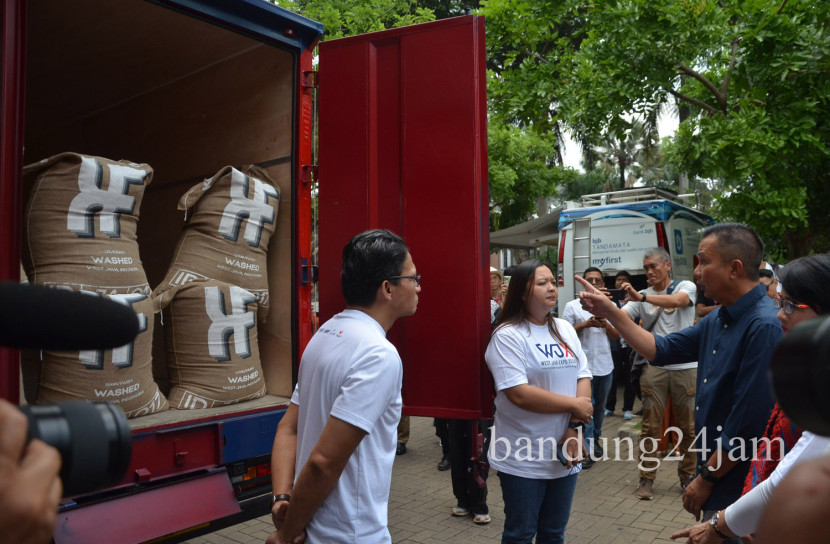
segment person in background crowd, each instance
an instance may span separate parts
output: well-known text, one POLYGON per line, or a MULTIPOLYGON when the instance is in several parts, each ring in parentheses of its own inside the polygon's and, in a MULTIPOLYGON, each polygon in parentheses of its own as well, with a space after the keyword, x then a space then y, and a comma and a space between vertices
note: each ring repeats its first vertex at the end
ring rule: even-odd
POLYGON ((491 518, 486 500, 488 491, 487 480, 489 473, 489 464, 486 457, 490 438, 488 429, 492 426, 492 420, 485 420, 475 421, 456 419, 448 419, 448 431, 452 487, 457 503, 452 509, 452 515, 458 517, 468 516, 472 513, 474 524, 486 524, 491 522, 491 518), (482 454, 478 457, 474 452, 474 439, 476 434, 482 434, 484 441, 482 448, 482 454), (476 461, 472 461, 473 457, 477 457, 476 461))
MULTIPOLYGON (((446 439, 449 445, 448 465, 451 470, 451 477, 453 493, 456 499, 456 505, 452 509, 452 515, 458 517, 472 515, 475 524, 486 524, 492 521, 486 501, 488 492, 487 481, 489 474, 489 464, 487 460, 487 453, 490 437, 488 429, 492 426, 492 419, 487 419, 475 421, 458 419, 445 419, 446 431, 446 439), (481 454, 475 451, 474 444, 478 435, 482 435, 483 441, 481 454)), ((495 300, 490 299, 490 315, 491 327, 494 327, 501 314, 502 308, 495 300)), ((491 273, 491 281, 495 274, 491 273)))
MULTIPOLYGON (((617 397, 617 390, 620 385, 624 385, 623 402, 623 418, 630 421, 633 417, 633 409, 635 396, 640 397, 638 384, 635 386, 631 379, 631 363, 630 356, 631 350, 622 338, 611 341, 611 347, 614 370, 612 384, 606 405, 605 417, 613 415, 615 409, 617 397)), ((615 276, 615 289, 621 289, 624 283, 631 283, 631 275, 626 271, 619 271, 615 276)), ((616 301, 617 307, 622 307, 625 303, 621 301, 616 301)))
POLYGON ((7 401, 0 399, 0 536, 0 541, 18 544, 44 544, 52 541, 57 519, 57 512, 63 489, 59 473, 61 466, 61 457, 58 450, 40 440, 27 441, 28 422, 23 413, 7 401))
POLYGON ((698 250, 700 280, 706 295, 719 301, 722 308, 694 326, 664 337, 652 335, 632 322, 627 313, 619 309, 601 291, 577 276, 585 290, 579 294, 585 308, 598 316, 608 318, 634 350, 657 366, 698 360, 697 391, 695 402, 695 426, 701 441, 696 446, 704 451, 698 460, 698 476, 688 484, 683 495, 683 506, 698 519, 708 520, 720 509, 734 502, 740 495, 750 460, 732 459, 727 450, 734 439, 748 442, 761 436, 772 409, 773 401, 766 374, 771 355, 782 333, 772 302, 759 282, 758 273, 764 246, 756 232, 743 224, 723 223, 704 228, 698 250))
MULTIPOLYGON (((689 451, 695 437, 694 416, 694 402, 696 387, 697 361, 680 364, 670 365, 664 368, 653 366, 647 362, 640 366, 640 386, 643 402, 643 421, 639 443, 649 440, 655 443, 661 439, 661 427, 667 405, 670 397, 676 426, 680 431, 680 440, 675 449, 682 458, 677 467, 681 490, 685 490, 686 486, 696 473, 696 454, 689 451)), ((672 263, 669 253, 663 248, 653 248, 645 252, 643 263, 649 287, 643 291, 638 291, 628 282, 621 286, 626 292, 626 304, 622 309, 631 315, 634 322, 642 322, 642 328, 662 336, 681 330, 694 325, 695 311, 693 304, 697 288, 692 281, 673 282, 671 276, 672 263)), ((645 453, 641 447, 639 481, 636 494, 641 500, 652 500, 658 462, 645 453)))
MULTIPOLYGON (((795 465, 824 454, 830 445, 830 439, 796 428, 776 403, 764 436, 770 442, 760 441, 744 486, 743 497, 717 513, 713 523, 702 523, 674 533, 671 539, 686 538, 688 544, 720 543, 725 538, 749 536, 757 531, 773 492, 787 474, 795 465)), ((776 297, 775 305, 779 310, 777 316, 785 333, 800 323, 816 317, 830 313, 830 254, 822 254, 797 259, 788 265, 782 276, 782 293, 776 297)), ((796 538, 790 540, 802 542, 796 538)))
MULTIPOLYGON (((587 424, 585 433, 586 445, 589 456, 583 463, 583 468, 587 470, 598 460, 604 458, 604 451, 600 444, 605 405, 611 388, 614 368, 610 342, 619 338, 617 331, 604 319, 593 316, 582 308, 579 299, 566 303, 562 318, 573 326, 577 333, 587 358, 591 375, 591 391, 594 413, 592 420, 587 424)), ((590 267, 582 274, 586 281, 607 295, 602 271, 595 267, 590 267)))
POLYGON ((503 272, 493 267, 490 267, 490 298, 496 302, 499 306, 503 306, 503 300, 506 289, 504 282, 504 277, 503 272))
POLYGON ((771 269, 759 269, 759 282, 764 285, 766 289, 766 295, 772 299, 775 299, 778 294, 778 287, 779 283, 777 278, 771 269))
POLYGON ((397 438, 396 455, 402 455, 407 452, 406 443, 408 442, 410 435, 410 417, 407 415, 402 415, 397 428, 397 438))
POLYGON ((587 361, 575 331, 569 323, 552 315, 558 295, 555 279, 550 269, 539 260, 530 260, 519 265, 512 274, 502 314, 486 350, 485 359, 493 378, 496 391, 494 424, 489 452, 490 464, 498 471, 504 502, 505 522, 502 537, 502 544, 530 544, 536 535, 537 542, 562 543, 567 525, 583 448, 580 432, 594 411, 590 398, 590 374, 587 361), (527 438, 538 448, 530 456, 518 448, 527 438))
POLYGON ((694 281, 697 288, 695 307, 698 318, 698 320, 703 318, 714 310, 718 309, 720 305, 714 300, 705 295, 701 284, 700 269, 697 265, 693 273, 694 281))
POLYGON ((391 477, 395 454, 396 431, 401 415, 402 362, 397 350, 386 338, 386 333, 399 318, 414 314, 417 308, 421 277, 402 238, 387 230, 371 230, 356 235, 344 246, 340 285, 348 307, 324 323, 310 341, 302 356, 297 384, 289 406, 278 426, 271 458, 273 499, 272 517, 276 530, 268 536, 267 544, 300 543, 307 537, 309 541, 331 544, 391 544, 387 514, 391 477))
POLYGON ((704 294, 702 289, 698 288, 697 293, 695 306, 697 315, 701 319, 720 307, 717 301, 708 297, 704 294))
POLYGON ((448 430, 449 419, 445 418, 433 418, 433 425, 435 428, 435 433, 439 440, 442 450, 442 457, 437 466, 437 471, 445 471, 451 469, 448 430))

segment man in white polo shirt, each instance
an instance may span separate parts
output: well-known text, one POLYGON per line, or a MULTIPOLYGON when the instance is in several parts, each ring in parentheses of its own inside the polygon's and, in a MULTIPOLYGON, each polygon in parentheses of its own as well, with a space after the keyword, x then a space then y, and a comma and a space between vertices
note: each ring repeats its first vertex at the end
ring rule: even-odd
POLYGON ((387 525, 387 509, 401 408, 402 363, 396 349, 386 338, 386 333, 398 318, 414 314, 417 308, 420 278, 403 239, 387 230, 374 230, 358 234, 344 248, 340 283, 348 308, 324 323, 310 341, 302 357, 297 384, 289 406, 277 429, 272 456, 273 520, 277 530, 268 537, 268 544, 307 542, 311 544, 387 544, 392 542, 387 525))
MULTIPOLYGON (((582 462, 583 469, 590 469, 596 461, 603 458, 604 451, 600 444, 605 408, 612 384, 614 367, 610 341, 618 339, 620 334, 604 319, 596 317, 582 308, 579 298, 567 303, 563 312, 562 318, 572 324, 578 335, 584 352, 588 361, 588 367, 592 375, 591 382, 591 395, 593 407, 593 417, 585 428, 586 449, 590 455, 582 462)), ((583 274, 583 278, 598 289, 607 292, 602 271, 595 267, 588 267, 583 274)))

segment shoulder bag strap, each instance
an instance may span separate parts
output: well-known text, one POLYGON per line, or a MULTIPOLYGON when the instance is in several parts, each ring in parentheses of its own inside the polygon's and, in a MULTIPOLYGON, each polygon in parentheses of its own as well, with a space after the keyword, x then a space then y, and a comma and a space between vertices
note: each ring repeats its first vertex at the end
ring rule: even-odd
MULTIPOLYGON (((652 323, 647 327, 643 328, 650 333, 658 321, 664 310, 664 308, 660 307, 652 323)), ((678 280, 674 280, 669 285, 665 294, 670 295, 673 291, 680 281, 678 280)))

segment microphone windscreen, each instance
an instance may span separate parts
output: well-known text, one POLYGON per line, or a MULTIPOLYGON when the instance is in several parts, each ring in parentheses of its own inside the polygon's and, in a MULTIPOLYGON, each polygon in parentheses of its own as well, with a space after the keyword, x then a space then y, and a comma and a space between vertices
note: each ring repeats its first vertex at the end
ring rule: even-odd
POLYGON ((86 294, 64 289, 22 284, 14 282, 0 282, 0 345, 20 349, 36 349, 62 351, 101 350, 116 348, 131 342, 139 332, 138 316, 130 306, 118 303, 93 294, 86 294))

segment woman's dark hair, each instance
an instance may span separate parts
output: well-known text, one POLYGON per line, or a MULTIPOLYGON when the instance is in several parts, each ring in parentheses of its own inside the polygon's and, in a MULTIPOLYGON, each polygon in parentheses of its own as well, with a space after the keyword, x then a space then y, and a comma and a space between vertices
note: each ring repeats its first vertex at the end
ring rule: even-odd
MULTIPOLYGON (((500 326, 507 324, 518 325, 527 321, 528 316, 524 300, 531 292, 537 268, 542 266, 551 267, 539 260, 527 260, 514 268, 505 298, 503 308, 495 327, 496 331, 500 326)), ((572 352, 571 348, 563 338, 559 332, 552 314, 548 312, 547 317, 548 328, 553 338, 572 352)))
POLYGON ((830 254, 824 253, 795 259, 779 270, 782 284, 788 295, 797 302, 808 305, 818 314, 825 314, 830 313, 830 254))
POLYGON ((394 285, 398 285, 400 279, 388 279, 392 276, 400 275, 409 251, 403 239, 390 231, 383 229, 377 229, 363 232, 353 237, 344 247, 342 255, 341 290, 349 306, 369 307, 374 303, 378 289, 385 279, 394 285))

